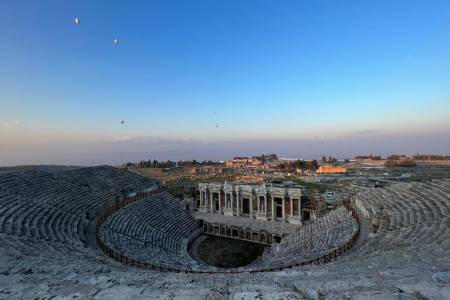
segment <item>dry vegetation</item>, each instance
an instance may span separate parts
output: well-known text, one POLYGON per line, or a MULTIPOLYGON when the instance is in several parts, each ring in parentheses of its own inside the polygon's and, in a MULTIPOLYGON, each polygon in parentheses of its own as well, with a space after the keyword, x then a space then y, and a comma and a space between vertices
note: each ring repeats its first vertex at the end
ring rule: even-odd
POLYGON ((183 192, 184 187, 197 185, 201 182, 219 182, 230 181, 253 182, 261 182, 261 177, 228 173, 212 172, 204 173, 200 172, 198 173, 191 167, 180 167, 178 168, 173 168, 169 170, 158 168, 129 168, 129 170, 141 175, 154 178, 160 181, 163 185, 167 185, 170 191, 176 194, 183 192))

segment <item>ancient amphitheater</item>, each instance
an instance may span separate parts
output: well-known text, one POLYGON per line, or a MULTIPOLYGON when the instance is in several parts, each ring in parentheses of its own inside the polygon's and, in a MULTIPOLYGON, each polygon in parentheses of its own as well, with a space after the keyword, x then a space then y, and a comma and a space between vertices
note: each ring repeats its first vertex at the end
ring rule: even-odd
POLYGON ((397 183, 385 188, 368 188, 360 191, 351 203, 330 212, 313 223, 305 225, 276 244, 250 265, 228 269, 213 267, 193 258, 188 252, 190 245, 202 232, 202 228, 176 198, 160 187, 157 181, 110 167, 95 167, 51 172, 35 171, 0 174, 0 299, 230 299, 450 299, 450 179, 442 179, 419 183, 397 183))

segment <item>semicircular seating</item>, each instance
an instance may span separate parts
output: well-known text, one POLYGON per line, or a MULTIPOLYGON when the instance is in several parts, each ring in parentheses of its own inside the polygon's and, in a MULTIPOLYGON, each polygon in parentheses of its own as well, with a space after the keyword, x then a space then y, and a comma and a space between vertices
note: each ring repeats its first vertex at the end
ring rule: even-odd
MULTIPOLYGON (((354 203, 363 219, 361 238, 352 250, 327 264, 302 266, 276 272, 228 274, 180 274, 139 269, 114 261, 86 241, 87 212, 97 213, 116 201, 117 197, 133 191, 144 191, 158 182, 124 171, 109 167, 95 167, 53 172, 31 171, 0 174, 0 298, 11 299, 51 298, 55 296, 108 299, 122 291, 138 296, 145 295, 149 298, 168 298, 186 295, 222 296, 227 295, 247 297, 251 291, 279 298, 326 298, 337 299, 361 295, 381 295, 385 293, 431 299, 444 299, 450 292, 450 187, 450 178, 416 183, 396 183, 384 188, 365 188, 355 198, 354 203)), ((183 207, 168 194, 164 192, 147 197, 122 208, 107 219, 101 232, 106 242, 123 252, 165 266, 187 266, 200 270, 214 270, 195 261, 188 256, 186 247, 198 227, 183 207)), ((355 229, 354 220, 345 209, 339 208, 284 239, 254 263, 239 270, 244 271, 282 267, 315 257, 336 247, 348 238, 355 229)))
POLYGON ((87 211, 101 211, 107 203, 114 201, 116 197, 122 195, 124 190, 129 189, 138 191, 159 184, 155 180, 139 176, 129 172, 106 166, 83 168, 52 172, 42 171, 13 172, 0 175, 0 241, 13 248, 15 242, 24 253, 35 253, 53 258, 75 257, 89 253, 86 247, 87 211))
POLYGON ((368 238, 359 247, 339 260, 349 265, 370 265, 374 269, 378 267, 382 268, 384 264, 401 268, 407 266, 405 259, 409 260, 411 254, 418 260, 428 261, 427 267, 440 265, 447 261, 450 250, 450 196, 448 192, 450 180, 444 179, 421 183, 402 183, 383 188, 370 188, 359 194, 355 202, 360 209, 368 214, 371 221, 369 228, 370 233, 368 238))
POLYGON ((188 243, 201 232, 201 228, 197 222, 183 206, 180 201, 167 192, 162 192, 133 203, 128 205, 111 215, 101 227, 101 238, 110 248, 130 258, 136 259, 138 261, 165 267, 178 268, 176 267, 195 268, 200 265, 188 255, 188 243))
POLYGON ((252 268, 260 269, 269 268, 284 268, 297 265, 323 256, 342 246, 347 242, 351 240, 353 235, 358 231, 358 225, 355 219, 347 209, 341 207, 326 214, 315 222, 303 226, 293 233, 282 239, 281 243, 272 245, 270 253, 269 252, 254 264, 251 265, 252 268))

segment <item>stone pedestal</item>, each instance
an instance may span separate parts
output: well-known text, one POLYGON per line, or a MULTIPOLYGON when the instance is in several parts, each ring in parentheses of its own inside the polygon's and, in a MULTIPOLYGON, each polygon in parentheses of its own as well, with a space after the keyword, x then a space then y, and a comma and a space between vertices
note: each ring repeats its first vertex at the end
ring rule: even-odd
POLYGON ((233 210, 231 209, 224 209, 223 211, 224 215, 231 216, 233 216, 233 210))
POLYGON ((256 217, 257 219, 264 220, 268 220, 267 216, 265 215, 267 214, 257 214, 256 217))
POLYGON ((288 222, 292 224, 297 224, 301 225, 302 223, 301 218, 300 218, 296 216, 289 216, 288 218, 288 222))
POLYGON ((204 213, 209 213, 209 211, 210 211, 208 207, 203 207, 205 206, 199 208, 199 212, 204 213))

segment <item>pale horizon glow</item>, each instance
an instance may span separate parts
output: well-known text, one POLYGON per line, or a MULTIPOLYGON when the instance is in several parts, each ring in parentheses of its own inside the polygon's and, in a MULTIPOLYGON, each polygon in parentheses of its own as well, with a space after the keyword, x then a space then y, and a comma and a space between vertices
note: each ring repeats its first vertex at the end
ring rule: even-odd
POLYGON ((109 1, 105 4, 84 0, 70 2, 5 0, 0 5, 2 46, 0 54, 0 165, 33 164, 117 164, 128 159, 226 159, 236 155, 248 155, 275 152, 282 156, 313 158, 331 155, 341 158, 351 158, 356 154, 423 153, 450 154, 450 3, 446 1, 380 1, 365 3, 355 0, 342 3, 325 1, 304 2, 292 1, 233 1, 229 2, 137 1, 130 5, 122 1, 109 1), (117 37, 120 41, 119 46, 110 42, 117 37), (79 26, 72 21, 80 17, 79 26))

